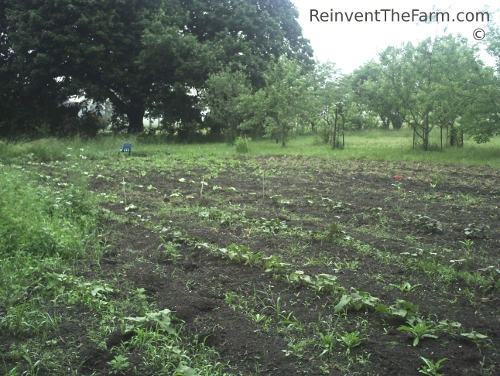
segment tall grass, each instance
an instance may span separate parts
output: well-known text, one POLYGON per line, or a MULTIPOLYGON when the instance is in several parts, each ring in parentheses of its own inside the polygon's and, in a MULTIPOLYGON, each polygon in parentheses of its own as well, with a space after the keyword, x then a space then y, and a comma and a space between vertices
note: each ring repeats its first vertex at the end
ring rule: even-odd
POLYGON ((71 183, 59 190, 54 189, 49 185, 42 185, 36 184, 21 171, 8 168, 4 168, 1 174, 0 185, 0 255, 10 255, 18 253, 25 253, 37 256, 49 256, 58 255, 71 258, 83 253, 93 234, 97 221, 97 211, 90 194, 86 189, 84 182, 71 183))
POLYGON ((63 273, 70 268, 71 261, 85 254, 88 248, 96 244, 97 213, 93 198, 86 189, 85 181, 77 181, 66 183, 59 189, 55 189, 49 184, 40 184, 34 181, 27 172, 19 168, 15 169, 0 165, 0 334, 19 335, 26 333, 39 334, 43 331, 53 331, 57 320, 49 320, 52 313, 45 312, 42 301, 43 295, 41 277, 44 273, 63 273))

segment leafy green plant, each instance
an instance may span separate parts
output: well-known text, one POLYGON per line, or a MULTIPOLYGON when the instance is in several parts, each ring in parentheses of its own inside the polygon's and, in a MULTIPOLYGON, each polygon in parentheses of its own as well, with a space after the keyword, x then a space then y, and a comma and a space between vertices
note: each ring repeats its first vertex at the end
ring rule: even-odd
POLYGON ((167 309, 163 309, 163 310, 155 312, 146 312, 143 316, 135 317, 126 317, 124 319, 132 323, 125 325, 125 332, 135 331, 139 329, 150 329, 163 331, 169 334, 173 335, 177 335, 175 328, 171 325, 172 317, 171 310, 167 309))
POLYGON ((339 291, 344 291, 344 289, 338 282, 337 277, 329 274, 322 274, 316 275, 314 280, 310 275, 305 274, 303 271, 298 270, 291 273, 287 276, 285 276, 286 280, 291 282, 296 283, 310 287, 314 290, 319 293, 333 294, 339 291))
POLYGON ((170 241, 166 241, 166 240, 162 238, 163 242, 158 248, 163 247, 163 251, 162 253, 166 256, 166 260, 168 261, 177 262, 178 260, 181 256, 179 249, 181 245, 177 243, 170 241))
POLYGON ((323 234, 323 238, 328 241, 333 242, 337 240, 343 235, 345 234, 345 230, 344 232, 341 227, 338 223, 331 223, 327 228, 327 229, 323 234))
POLYGON ((57 254, 71 258, 84 254, 88 245, 95 240, 95 229, 97 225, 98 210, 95 205, 95 198, 85 189, 86 179, 74 178, 74 182, 64 183, 63 188, 54 189, 51 185, 53 181, 45 183, 37 183, 30 180, 28 174, 6 168, 0 173, 0 252, 10 253, 19 251, 42 256, 52 256, 57 254))
POLYGON ((394 305, 388 306, 383 304, 376 306, 376 312, 384 313, 389 315, 403 318, 407 318, 409 319, 415 317, 419 311, 418 307, 411 302, 403 300, 397 300, 394 305))
POLYGON ((433 338, 437 340, 438 336, 434 334, 437 330, 423 321, 424 320, 418 319, 413 318, 406 321, 408 325, 402 325, 396 329, 402 331, 407 331, 410 336, 414 337, 413 346, 417 346, 422 338, 433 338))
POLYGON ((454 336, 457 334, 461 327, 461 323, 452 321, 447 319, 438 322, 437 328, 444 331, 449 334, 449 335, 454 336))
POLYGON ((264 268, 266 272, 277 273, 287 273, 290 267, 290 264, 286 263, 280 262, 279 258, 275 255, 270 255, 272 256, 265 257, 263 258, 264 264, 264 268))
POLYGON ((461 333, 461 336, 467 338, 473 342, 477 344, 482 340, 487 339, 488 337, 488 336, 478 333, 474 331, 470 331, 472 332, 461 333))
POLYGON ((486 279, 486 283, 482 286, 485 289, 493 289, 495 290, 500 289, 500 267, 496 267, 496 266, 491 265, 487 267, 479 269, 478 270, 484 274, 486 279))
POLYGON ((320 341, 317 346, 324 350, 320 353, 319 357, 321 357, 325 355, 325 354, 329 354, 333 353, 334 347, 335 349, 336 339, 335 335, 333 332, 325 334, 321 333, 318 333, 320 340, 320 341))
POLYGON ((424 215, 416 214, 418 215, 414 215, 411 219, 407 221, 409 224, 420 228, 430 232, 433 233, 440 233, 443 231, 442 224, 441 222, 437 220, 424 215))
POLYGON ((112 370, 111 372, 114 374, 120 374, 125 372, 131 365, 128 361, 127 357, 123 355, 116 355, 113 360, 112 360, 106 363, 111 366, 112 370))
POLYGON ((312 288, 317 292, 321 292, 331 294, 333 294, 339 291, 343 291, 344 289, 339 283, 337 277, 329 274, 320 274, 316 276, 316 280, 312 284, 312 288))
POLYGON ((341 298, 339 302, 334 308, 334 312, 337 313, 352 306, 352 307, 359 311, 362 308, 374 308, 379 301, 379 299, 370 295, 368 292, 361 291, 351 288, 351 294, 344 294, 341 298))
POLYGON ((436 362, 435 363, 431 360, 421 356, 420 358, 426 363, 419 368, 419 372, 424 374, 428 376, 441 376, 443 375, 438 372, 442 367, 442 363, 448 359, 444 358, 440 359, 436 362))
POLYGON ((404 282, 400 285, 392 284, 389 285, 396 288, 402 292, 410 292, 423 285, 419 284, 412 285, 408 282, 404 282))
POLYGON ((347 354, 350 354, 350 350, 354 347, 355 347, 359 346, 364 339, 359 337, 360 332, 359 334, 358 330, 353 332, 345 332, 341 335, 339 337, 337 340, 345 345, 347 354))
POLYGON ((470 224, 464 229, 464 233, 467 239, 487 238, 488 231, 490 228, 488 224, 474 222, 470 224))

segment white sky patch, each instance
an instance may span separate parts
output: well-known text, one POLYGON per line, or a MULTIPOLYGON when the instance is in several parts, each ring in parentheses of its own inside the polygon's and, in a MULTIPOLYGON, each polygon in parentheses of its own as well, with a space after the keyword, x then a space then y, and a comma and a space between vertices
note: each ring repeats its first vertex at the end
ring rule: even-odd
MULTIPOLYGON (((404 42, 409 41, 416 43, 428 37, 443 35, 446 27, 448 33, 455 34, 459 33, 468 38, 471 43, 477 43, 481 46, 484 42, 476 41, 473 35, 475 30, 480 29, 486 30, 486 23, 481 21, 465 22, 458 22, 458 18, 472 17, 473 14, 487 10, 492 18, 500 24, 500 0, 434 0, 405 1, 397 0, 352 0, 348 1, 330 0, 291 0, 296 6, 299 12, 299 22, 302 27, 304 36, 309 39, 316 58, 322 61, 332 60, 343 73, 349 73, 371 59, 377 59, 377 53, 381 52, 388 46, 393 45, 397 46, 404 42), (344 15, 344 22, 327 21, 319 22, 314 18, 311 22, 311 9, 329 13, 341 12, 349 16, 358 12, 370 12, 374 14, 379 10, 378 22, 356 22, 353 17, 349 23, 344 15), (437 9, 449 12, 450 18, 450 23, 435 22, 424 24, 417 21, 411 22, 411 16, 414 11, 429 13, 437 9), (392 11, 398 13, 400 20, 392 20, 392 11), (410 18, 402 16, 405 12, 409 14, 410 18), (410 19, 409 23, 402 21, 403 18, 410 19)), ((487 54, 482 52, 481 57, 487 64, 494 65, 494 60, 487 54)))

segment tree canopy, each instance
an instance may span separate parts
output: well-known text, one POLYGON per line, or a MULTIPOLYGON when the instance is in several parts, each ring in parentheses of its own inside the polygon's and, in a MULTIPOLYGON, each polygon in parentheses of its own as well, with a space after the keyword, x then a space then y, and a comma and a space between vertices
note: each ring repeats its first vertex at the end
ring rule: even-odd
POLYGON ((159 116, 171 122, 200 120, 200 115, 193 89, 202 88, 209 74, 217 72, 224 64, 239 68, 249 75, 255 88, 264 84, 263 73, 273 56, 289 55, 309 64, 312 51, 296 20, 297 12, 290 0, 267 0, 208 1, 196 0, 123 0, 101 1, 79 0, 2 0, 2 31, 0 44, 2 51, 2 75, 15 75, 18 87, 50 90, 60 99, 82 94, 100 104, 108 98, 113 104, 115 113, 128 121, 130 133, 143 130, 142 120, 146 112, 159 116))
POLYGON ((437 127, 448 132, 450 145, 457 144, 457 132, 464 132, 470 134, 479 142, 484 142, 494 135, 500 133, 497 114, 499 103, 498 81, 492 69, 485 66, 477 56, 477 48, 470 45, 464 37, 448 35, 442 37, 428 38, 416 45, 406 43, 399 47, 389 47, 380 54, 379 63, 371 62, 366 64, 353 73, 353 89, 360 102, 365 104, 379 115, 386 129, 391 122, 395 130, 400 128, 403 122, 412 127, 424 150, 428 149, 430 132, 437 127))

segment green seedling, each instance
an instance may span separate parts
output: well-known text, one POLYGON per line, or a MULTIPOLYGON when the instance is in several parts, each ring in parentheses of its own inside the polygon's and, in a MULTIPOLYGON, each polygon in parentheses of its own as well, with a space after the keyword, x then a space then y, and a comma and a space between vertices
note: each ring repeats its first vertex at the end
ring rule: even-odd
POLYGON ((468 338, 468 339, 477 344, 482 340, 488 338, 488 336, 473 331, 471 332, 465 333, 461 333, 461 336, 468 338))
POLYGON ((266 319, 267 317, 266 315, 257 313, 255 314, 249 313, 250 316, 254 322, 258 323, 266 319))
POLYGON ((411 319, 407 321, 408 325, 402 325, 396 329, 402 331, 407 331, 410 336, 414 337, 413 346, 417 346, 422 338, 432 338, 436 339, 439 337, 433 334, 437 330, 426 324, 423 320, 419 319, 411 319))
POLYGON ((418 307, 411 302, 403 300, 397 300, 395 305, 390 306, 384 305, 378 305, 375 310, 377 312, 385 313, 389 315, 396 316, 409 319, 415 317, 419 311, 418 307))
POLYGON ((336 276, 328 274, 320 274, 316 276, 316 281, 312 282, 312 287, 317 293, 321 292, 331 294, 335 293, 338 291, 343 289, 339 284, 336 276))
POLYGON ((298 270, 291 273, 290 273, 286 279, 290 282, 308 286, 313 284, 313 282, 310 275, 305 274, 302 270, 298 270))
POLYGON ((489 266, 484 268, 477 269, 481 272, 484 276, 485 274, 486 282, 483 287, 486 289, 490 288, 495 289, 496 289, 500 288, 500 267, 496 267, 492 265, 489 266))
POLYGON ((402 292, 410 292, 423 285, 419 284, 411 285, 410 283, 406 282, 405 282, 400 285, 392 284, 389 285, 398 289, 402 292))
POLYGON ((356 347, 360 345, 360 343, 365 339, 359 338, 359 333, 360 332, 357 331, 353 332, 345 332, 336 340, 343 343, 347 348, 345 353, 350 354, 350 350, 354 347, 356 347))
POLYGON ((166 241, 165 239, 161 238, 163 242, 158 248, 158 251, 161 247, 165 248, 163 252, 166 257, 167 261, 177 262, 178 260, 181 256, 179 249, 181 246, 180 244, 170 241, 166 241))
POLYGON ((110 371, 114 374, 121 374, 125 372, 130 366, 131 365, 128 361, 127 357, 122 355, 118 355, 114 357, 114 359, 106 363, 112 367, 112 371, 110 371))
POLYGON ((336 240, 338 240, 341 236, 345 234, 341 227, 338 223, 333 223, 328 226, 326 231, 323 234, 323 238, 328 241, 333 242, 336 240))
POLYGON ((464 245, 467 250, 471 250, 472 247, 474 243, 475 242, 471 239, 466 239, 462 241, 458 241, 463 245, 464 245))
POLYGON ((171 315, 171 311, 168 309, 164 309, 157 312, 148 312, 143 315, 145 316, 133 317, 128 317, 124 318, 132 323, 125 326, 125 332, 136 331, 140 329, 154 329, 154 330, 167 332, 167 333, 172 335, 176 335, 177 333, 175 329, 171 324, 172 319, 171 315))
POLYGON ((321 341, 318 346, 323 349, 323 350, 319 356, 320 357, 321 357, 326 354, 330 354, 332 353, 336 343, 336 339, 334 334, 333 332, 331 333, 325 334, 319 333, 319 336, 321 341))
POLYGON ((351 293, 342 296, 338 304, 334 308, 334 312, 337 313, 352 306, 357 310, 359 310, 364 307, 365 309, 370 308, 374 308, 379 301, 379 299, 370 295, 368 292, 359 291, 351 287, 351 293))
POLYGON ((451 321, 447 319, 439 322, 438 326, 436 327, 442 330, 453 336, 457 334, 458 330, 460 330, 461 326, 461 323, 451 321))
POLYGON ((419 368, 419 372, 429 376, 441 376, 443 375, 438 372, 442 367, 441 363, 442 363, 448 359, 444 358, 440 359, 435 363, 431 360, 424 357, 419 357, 424 361, 425 365, 423 365, 419 368))

